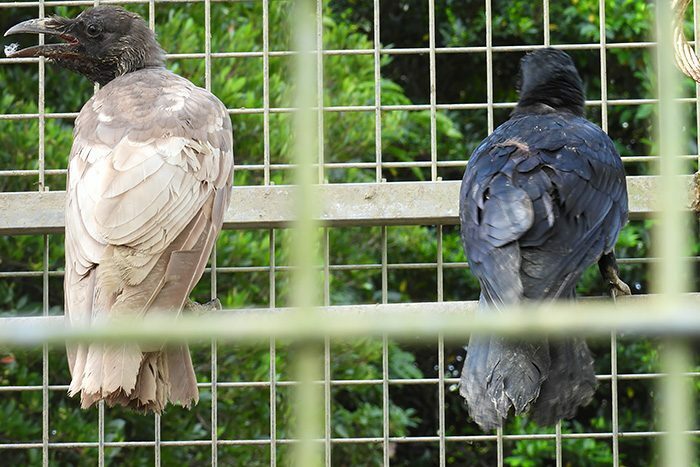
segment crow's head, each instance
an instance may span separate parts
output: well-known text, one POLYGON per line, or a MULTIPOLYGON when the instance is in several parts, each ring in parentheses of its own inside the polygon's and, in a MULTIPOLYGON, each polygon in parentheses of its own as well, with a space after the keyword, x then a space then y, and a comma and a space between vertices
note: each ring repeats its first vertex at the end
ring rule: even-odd
POLYGON ((29 20, 18 24, 8 30, 5 35, 24 33, 42 33, 60 38, 64 42, 35 46, 6 53, 11 57, 34 57, 43 56, 59 65, 84 75, 92 81, 103 85, 121 75, 147 67, 164 67, 164 53, 158 44, 154 34, 140 16, 118 7, 102 6, 86 10, 73 19, 55 17, 29 20))
POLYGON ((565 52, 549 48, 531 52, 522 58, 520 66, 519 92, 520 96, 518 106, 523 107, 539 104, 545 104, 557 110, 567 110, 579 115, 583 115, 585 100, 582 81, 570 56, 565 52))

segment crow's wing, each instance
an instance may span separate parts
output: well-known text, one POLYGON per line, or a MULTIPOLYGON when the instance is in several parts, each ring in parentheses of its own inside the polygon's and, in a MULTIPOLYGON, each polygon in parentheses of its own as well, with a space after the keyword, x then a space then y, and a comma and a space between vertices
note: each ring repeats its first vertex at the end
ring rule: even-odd
MULTIPOLYGON (((233 160, 231 123, 225 108, 214 96, 178 76, 163 70, 147 69, 118 78, 103 88, 83 107, 76 123, 69 168, 66 214, 66 313, 71 323, 88 323, 125 314, 146 313, 154 309, 175 309, 177 313, 193 287, 200 278, 229 203, 233 160)), ((137 371, 116 370, 109 374, 106 368, 101 391, 107 394, 112 387, 133 388, 137 371)), ((69 348, 69 363, 76 382, 86 364, 93 369, 86 346, 69 348)), ((125 365, 138 367, 139 353, 134 352, 133 358, 121 358, 125 365)), ((83 389, 89 393, 90 381, 83 381, 83 389)))
POLYGON ((463 239, 472 270, 480 280, 486 299, 492 303, 511 303, 525 297, 536 299, 553 298, 570 295, 581 272, 604 253, 612 250, 618 234, 627 219, 627 202, 625 178, 621 160, 610 138, 599 128, 579 116, 552 114, 518 116, 500 127, 476 149, 469 162, 462 185, 460 213, 463 239))

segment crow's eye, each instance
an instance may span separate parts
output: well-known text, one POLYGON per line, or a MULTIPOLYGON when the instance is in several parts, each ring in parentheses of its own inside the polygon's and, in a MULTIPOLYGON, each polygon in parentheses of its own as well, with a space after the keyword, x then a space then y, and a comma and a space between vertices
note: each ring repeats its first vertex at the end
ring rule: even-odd
POLYGON ((100 34, 101 30, 101 29, 98 25, 94 24, 91 24, 87 26, 86 31, 89 36, 94 37, 98 36, 100 34))

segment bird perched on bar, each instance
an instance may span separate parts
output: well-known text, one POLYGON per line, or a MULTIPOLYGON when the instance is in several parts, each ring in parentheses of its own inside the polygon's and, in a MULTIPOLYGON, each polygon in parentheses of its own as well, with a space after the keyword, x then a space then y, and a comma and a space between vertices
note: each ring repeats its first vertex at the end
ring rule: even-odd
MULTIPOLYGON (((188 302, 189 294, 202 275, 230 201, 233 165, 232 128, 226 108, 214 95, 164 68, 164 52, 143 18, 122 8, 102 6, 86 10, 73 19, 58 17, 29 20, 12 27, 4 34, 42 33, 64 41, 11 51, 11 57, 46 57, 48 61, 78 73, 102 86, 82 108, 75 122, 74 139, 69 162, 67 187, 65 249, 65 313, 71 326, 114 322, 125 317, 134 319, 156 313, 170 313, 175 320, 188 302)), ((70 344, 67 354, 72 377, 69 395, 80 394, 83 409, 101 400, 147 412, 161 413, 168 402, 188 407, 198 401, 196 378, 187 344, 147 345, 112 343, 70 344)))
MULTIPOLYGON (((610 138, 598 127, 584 118, 584 86, 572 60, 565 52, 547 48, 527 54, 521 61, 518 103, 509 120, 500 126, 477 147, 469 160, 461 186, 460 199, 461 236, 471 269, 481 284, 479 312, 506 312, 506 308, 528 301, 574 300, 576 283, 586 268, 596 262, 613 295, 630 294, 629 287, 620 279, 613 249, 620 231, 627 221, 628 203, 623 163, 610 138)), ((517 414, 528 412, 539 425, 553 425, 560 419, 573 417, 578 407, 589 402, 596 388, 593 359, 585 341, 577 337, 558 339, 536 338, 511 339, 474 335, 470 340, 460 382, 460 392, 466 399, 471 417, 486 431, 501 426, 511 411, 517 414)))

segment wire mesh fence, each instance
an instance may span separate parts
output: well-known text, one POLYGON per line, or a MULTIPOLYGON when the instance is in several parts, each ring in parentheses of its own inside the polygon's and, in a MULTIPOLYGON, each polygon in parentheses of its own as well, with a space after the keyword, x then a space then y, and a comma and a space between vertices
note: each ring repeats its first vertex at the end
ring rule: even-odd
MULTIPOLYGON (((498 70, 527 51, 554 44, 589 63, 587 115, 620 142, 627 140, 631 112, 654 111, 660 101, 656 94, 630 95, 631 83, 611 81, 609 69, 624 69, 632 61, 652 61, 658 44, 641 32, 619 42, 605 15, 617 18, 618 6, 594 1, 586 31, 582 26, 579 41, 562 43, 552 12, 562 15, 566 4, 543 1, 529 27, 536 39, 508 45, 498 32, 509 2, 465 2, 465 9, 483 20, 479 43, 439 43, 448 1, 396 2, 403 14, 416 9, 428 14, 415 37, 402 43, 382 30, 394 12, 384 2, 372 1, 356 29, 342 30, 332 12, 340 8, 332 2, 314 2, 315 17, 297 27, 314 45, 300 53, 289 25, 290 3, 278 1, 231 2, 214 1, 98 2, 125 5, 145 16, 165 44, 169 67, 218 95, 229 108, 237 138, 235 186, 262 186, 244 207, 234 201, 226 225, 240 229, 223 234, 206 275, 195 294, 200 301, 217 296, 234 308, 296 306, 294 280, 302 267, 293 261, 295 246, 289 223, 297 214, 267 211, 258 204, 286 200, 294 171, 310 167, 315 182, 326 185, 355 184, 346 192, 332 185, 320 198, 322 214, 306 213, 328 224, 317 229, 319 264, 307 264, 322 306, 367 304, 360 312, 381 314, 390 308, 369 305, 427 301, 421 308, 439 315, 458 307, 466 316, 476 297, 461 248, 456 220, 456 188, 472 148, 501 122, 516 104, 506 92, 515 81, 498 70), (463 63, 482 85, 483 95, 470 101, 442 93, 441 68, 463 63), (298 88, 282 79, 300 54, 314 58, 301 83, 313 83, 307 112, 299 111, 298 88), (399 95, 387 76, 400 61, 420 72, 411 100, 399 95), (294 116, 306 118, 306 132, 293 132, 294 116), (360 145, 347 135, 354 131, 367 136, 360 145), (300 145, 303 157, 295 159, 294 144, 300 145), (451 117, 464 123, 453 127, 446 123, 451 117), (363 88, 355 94, 342 91, 353 86, 363 88), (346 214, 359 204, 361 215, 346 214), (384 185, 397 186, 387 196, 384 185)), ((426 337, 406 343, 420 361, 413 362, 389 335, 395 333, 390 316, 364 344, 319 332, 318 373, 301 379, 290 364, 301 352, 283 332, 259 345, 263 323, 257 328, 258 344, 233 344, 227 339, 200 346, 195 353, 203 401, 191 413, 175 408, 154 419, 149 430, 124 411, 101 407, 80 416, 86 427, 80 437, 66 438, 76 403, 65 396, 68 378, 62 349, 44 344, 40 355, 29 352, 24 361, 9 359, 5 365, 39 365, 41 380, 20 383, 15 369, 0 380, 0 402, 5 419, 19 407, 28 407, 26 416, 42 429, 26 433, 10 425, 0 428, 0 450, 36 463, 152 462, 157 465, 183 459, 214 465, 288 463, 296 445, 322 444, 325 465, 347 465, 356 451, 370 464, 406 463, 415 454, 426 465, 461 465, 467 450, 487 465, 512 463, 531 454, 534 463, 589 465, 581 439, 605 444, 606 458, 594 462, 635 465, 635 450, 648 448, 670 428, 657 425, 652 412, 642 412, 638 420, 620 419, 621 403, 634 401, 628 391, 654 392, 654 384, 668 375, 654 363, 627 361, 634 344, 655 349, 655 343, 614 332, 607 343, 597 343, 599 387, 595 409, 606 414, 598 425, 566 422, 549 431, 522 424, 487 434, 476 431, 455 388, 467 338, 455 340, 445 320, 425 329, 426 337), (309 386, 321 417, 307 444, 295 430, 295 389, 309 386), (368 423, 345 426, 352 412, 364 412, 368 423), (266 405, 261 421, 245 419, 262 402, 266 405), (406 405, 417 393, 427 408, 406 405), (526 445, 545 444, 528 452, 526 445), (183 456, 167 457, 179 448, 183 456)), ((2 191, 23 191, 35 217, 5 193, 0 193, 1 206, 10 206, 2 231, 13 234, 4 245, 0 276, 5 291, 21 287, 34 290, 40 304, 4 303, 2 315, 62 315, 62 237, 60 216, 61 194, 50 203, 46 199, 65 187, 65 159, 70 147, 70 126, 80 107, 65 107, 65 102, 85 102, 93 90, 88 83, 72 89, 61 84, 62 75, 40 59, 2 59, 0 65, 7 87, 21 70, 36 69, 36 80, 21 85, 30 89, 36 108, 13 103, 0 116, 6 136, 29 131, 36 136, 28 154, 11 158, 0 170, 2 191), (37 247, 20 263, 16 254, 28 241, 37 247)), ((644 183, 661 160, 658 154, 680 154, 685 175, 697 170, 700 119, 698 89, 685 86, 677 104, 695 117, 692 129, 680 124, 667 130, 695 135, 694 144, 665 151, 657 145, 628 144, 622 151, 631 187, 638 187, 633 205, 633 226, 646 227, 654 193, 644 183)), ((655 264, 666 263, 669 252, 628 249, 620 262, 643 294, 653 286, 643 279, 655 264)), ((56 13, 71 14, 96 3, 89 1, 0 2, 1 10, 41 17, 56 13)), ((697 387, 700 371, 696 364, 680 373, 697 387)), ((683 254, 695 270, 700 262, 698 251, 683 254)), ((682 323, 691 333, 699 323, 686 313, 682 323)), ((679 428, 697 442, 700 430, 692 426, 679 428)), ((7 319, 5 329, 29 329, 12 323, 7 319)), ((698 10, 695 6, 692 26, 698 31, 698 10)), ((313 317, 299 317, 313 327, 313 317)), ((460 86, 473 85, 465 75, 460 86)))

